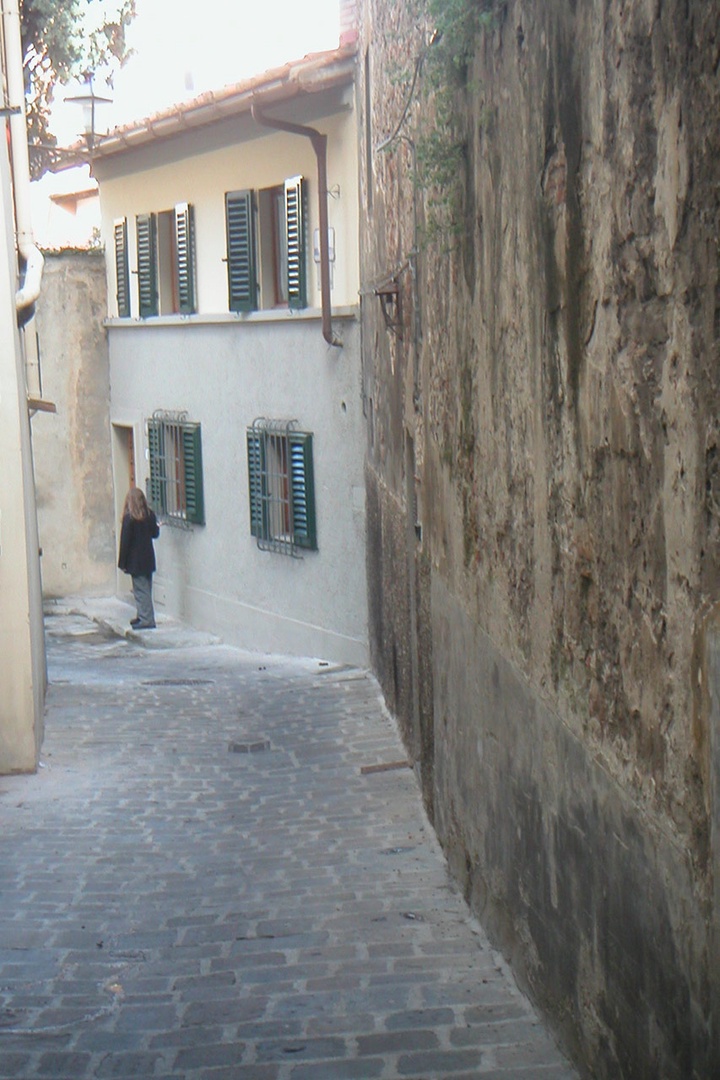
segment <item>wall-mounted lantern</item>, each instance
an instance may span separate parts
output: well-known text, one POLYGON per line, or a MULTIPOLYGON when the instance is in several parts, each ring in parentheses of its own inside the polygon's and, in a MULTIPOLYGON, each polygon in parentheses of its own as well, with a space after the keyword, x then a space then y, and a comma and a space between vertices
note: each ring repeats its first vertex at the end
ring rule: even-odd
POLYGON ((96 106, 103 104, 112 104, 112 99, 98 95, 94 92, 93 80, 94 76, 91 72, 85 75, 86 90, 82 93, 66 97, 64 100, 69 103, 81 105, 83 113, 83 133, 88 149, 92 153, 95 144, 96 134, 96 106))
POLYGON ((379 298, 382 312, 386 327, 402 339, 403 334, 401 293, 398 280, 393 278, 374 288, 374 294, 379 298))

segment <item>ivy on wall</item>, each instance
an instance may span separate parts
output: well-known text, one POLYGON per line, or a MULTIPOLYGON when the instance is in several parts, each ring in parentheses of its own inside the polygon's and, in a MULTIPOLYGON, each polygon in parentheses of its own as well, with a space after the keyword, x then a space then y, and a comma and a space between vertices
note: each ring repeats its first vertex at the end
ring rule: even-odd
POLYGON ((422 129, 416 139, 416 181, 427 197, 426 240, 456 233, 462 228, 462 195, 467 159, 467 143, 462 121, 462 98, 473 90, 470 76, 472 62, 482 34, 496 26, 507 0, 416 0, 419 15, 433 31, 421 58, 423 75, 418 92, 426 104, 431 103, 435 119, 431 129, 422 129))

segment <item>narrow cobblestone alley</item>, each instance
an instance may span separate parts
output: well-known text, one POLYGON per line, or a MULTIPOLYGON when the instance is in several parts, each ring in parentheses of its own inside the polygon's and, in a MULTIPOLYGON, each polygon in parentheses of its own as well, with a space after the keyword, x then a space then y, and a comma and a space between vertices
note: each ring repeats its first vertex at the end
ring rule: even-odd
POLYGON ((66 613, 47 618, 50 685, 41 768, 36 776, 0 777, 0 1077, 77 1079, 113 1077, 284 1080, 471 1077, 570 1080, 576 1076, 449 881, 442 855, 422 811, 416 783, 374 681, 366 672, 303 660, 249 654, 201 640, 175 648, 167 626, 151 638, 119 637, 82 615, 66 613))

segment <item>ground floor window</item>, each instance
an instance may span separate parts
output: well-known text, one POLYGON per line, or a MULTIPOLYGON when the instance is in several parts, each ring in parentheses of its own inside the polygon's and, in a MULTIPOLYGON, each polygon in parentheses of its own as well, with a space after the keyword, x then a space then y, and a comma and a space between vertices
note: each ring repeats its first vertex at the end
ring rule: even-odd
POLYGON ((312 433, 297 430, 297 422, 259 418, 247 430, 247 444, 251 533, 261 549, 297 557, 305 550, 317 550, 312 441, 312 433))
POLYGON ((148 487, 150 502, 158 517, 170 524, 204 524, 203 475, 202 468, 201 429, 200 423, 190 422, 184 412, 178 413, 156 411, 148 422, 148 439, 150 474, 148 487))

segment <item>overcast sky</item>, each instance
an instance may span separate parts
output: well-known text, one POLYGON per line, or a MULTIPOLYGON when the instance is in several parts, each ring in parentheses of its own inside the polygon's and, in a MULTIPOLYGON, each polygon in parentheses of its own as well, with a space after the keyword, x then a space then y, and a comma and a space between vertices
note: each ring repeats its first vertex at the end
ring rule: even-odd
MULTIPOLYGON (((128 43, 136 53, 115 78, 114 88, 107 92, 99 79, 96 83, 96 93, 113 97, 113 105, 97 107, 97 127, 100 131, 144 117, 167 106, 211 89, 216 89, 313 52, 335 48, 339 38, 339 0, 154 0, 136 0, 137 17, 128 32, 128 43)), ((82 126, 78 109, 65 106, 55 125, 60 142, 71 142, 82 126)), ((59 100, 77 88, 57 93, 59 100)))

